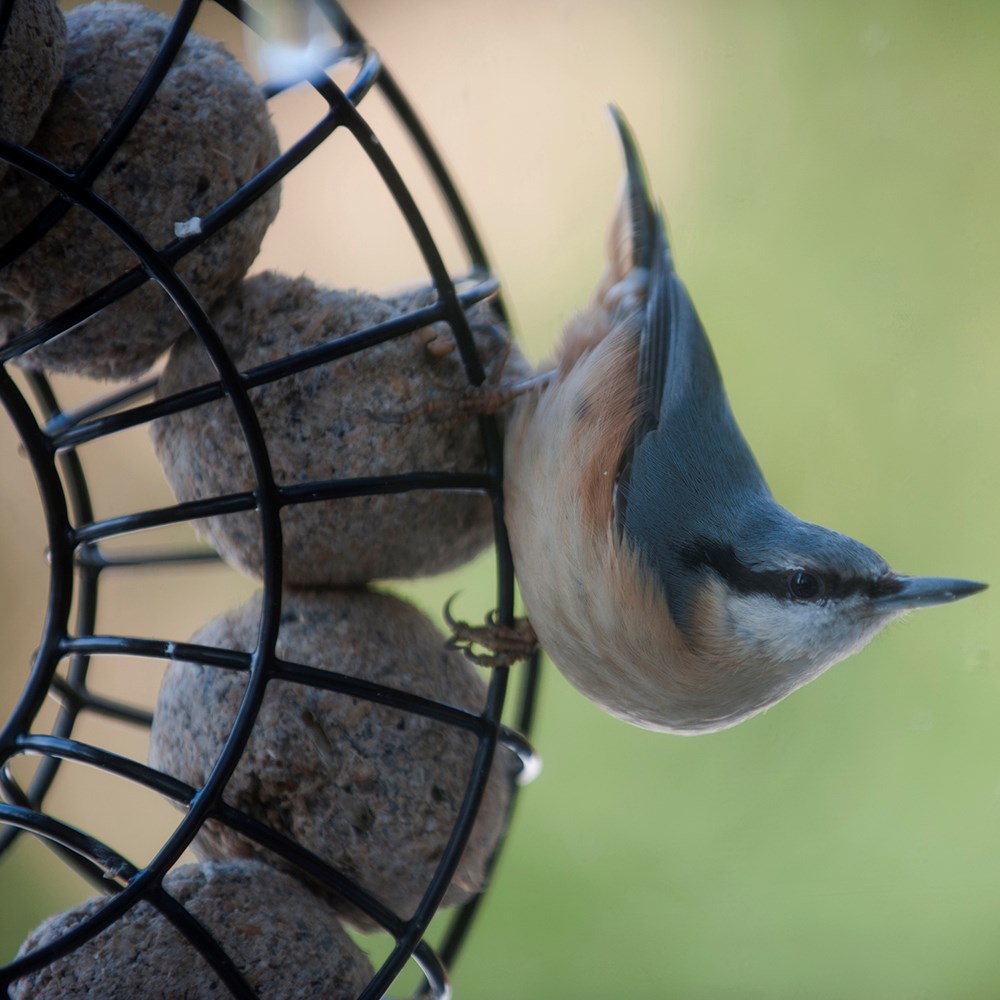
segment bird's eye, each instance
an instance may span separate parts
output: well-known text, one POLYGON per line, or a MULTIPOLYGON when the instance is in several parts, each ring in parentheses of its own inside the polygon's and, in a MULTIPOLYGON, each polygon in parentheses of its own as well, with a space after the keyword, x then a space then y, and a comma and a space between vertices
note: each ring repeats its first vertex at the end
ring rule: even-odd
POLYGON ((799 569, 788 576, 788 592, 793 599, 806 601, 812 600, 820 596, 822 591, 822 585, 819 577, 799 569))

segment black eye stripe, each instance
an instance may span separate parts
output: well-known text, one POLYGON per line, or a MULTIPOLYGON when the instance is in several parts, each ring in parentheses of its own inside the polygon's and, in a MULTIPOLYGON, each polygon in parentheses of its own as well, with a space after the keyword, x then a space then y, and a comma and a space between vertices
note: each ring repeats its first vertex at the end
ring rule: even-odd
POLYGON ((783 571, 763 571, 750 569, 738 559, 732 546, 706 541, 689 546, 683 550, 682 557, 686 565, 693 569, 710 568, 734 590, 741 593, 766 593, 781 597, 787 596, 787 573, 783 571))
POLYGON ((873 597, 898 590, 900 585, 891 576, 875 582, 865 577, 843 577, 821 572, 807 566, 776 570, 759 570, 748 567, 740 561, 731 545, 705 540, 700 540, 682 549, 682 558, 686 566, 693 569, 707 568, 713 570, 734 591, 746 594, 768 594, 782 600, 790 600, 790 577, 800 571, 816 577, 821 583, 822 598, 843 598, 857 593, 873 597))

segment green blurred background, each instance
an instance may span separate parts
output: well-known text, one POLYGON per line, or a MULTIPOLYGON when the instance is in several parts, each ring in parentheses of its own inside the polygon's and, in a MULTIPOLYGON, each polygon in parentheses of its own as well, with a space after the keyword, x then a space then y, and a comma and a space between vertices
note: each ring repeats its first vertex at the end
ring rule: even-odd
MULTIPOLYGON (((997 528, 1000 338, 1000 5, 992 2, 527 2, 369 0, 348 6, 417 107, 460 183, 502 278, 524 350, 541 360, 595 283, 621 166, 605 103, 620 103, 642 143, 652 184, 667 211, 677 261, 713 341, 735 409, 778 498, 798 514, 863 538, 903 571, 1000 581, 1000 533, 997 528)), ((550 668, 543 681, 535 740, 547 766, 521 797, 507 850, 453 982, 457 998, 994 997, 1000 994, 1000 632, 996 590, 896 625, 867 650, 764 715, 726 733, 687 739, 634 730, 591 707, 550 668)), ((277 267, 338 285, 377 288, 421 278, 416 256, 357 154, 339 138, 288 180, 279 217, 256 268, 277 267)), ((45 592, 44 538, 31 476, 6 425, 0 427, 0 625, 7 660, 0 676, 0 715, 17 698, 39 627, 45 592)), ((232 572, 217 569, 109 579, 101 626, 179 639, 253 589, 232 572)), ((52 802, 57 812, 147 858, 176 814, 91 773, 66 771, 52 802)), ((24 842, 0 863, 0 960, 6 960, 38 919, 89 894, 41 849, 24 842)), ((86 469, 103 487, 98 514, 162 505, 170 497, 142 432, 84 450, 86 469)), ((466 572, 403 589, 435 614, 455 588, 467 618, 493 606, 493 561, 485 556, 466 572)), ((148 664, 97 664, 103 682, 149 704, 158 680, 148 664)), ((309 108, 290 97, 274 104, 285 144, 309 122, 309 108)), ((85 735, 143 757, 142 735, 98 725, 85 735)), ((387 123, 376 127, 406 171, 411 160, 387 123)), ((232 24, 207 12, 200 27, 224 35, 232 24)), ((67 399, 86 398, 92 387, 61 380, 67 399)))

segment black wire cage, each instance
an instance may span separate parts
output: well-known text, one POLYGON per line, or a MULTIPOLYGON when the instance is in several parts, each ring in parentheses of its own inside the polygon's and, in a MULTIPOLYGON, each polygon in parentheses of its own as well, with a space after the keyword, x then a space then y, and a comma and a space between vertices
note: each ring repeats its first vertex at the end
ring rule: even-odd
MULTIPOLYGON (((499 298, 499 288, 466 210, 438 154, 405 97, 375 52, 334 0, 318 0, 316 9, 338 42, 322 57, 326 70, 301 81, 325 102, 325 111, 309 130, 206 216, 194 230, 157 249, 136 226, 93 192, 94 183, 144 114, 203 7, 216 6, 263 37, 270 28, 262 12, 235 0, 181 0, 165 38, 130 98, 80 171, 67 172, 22 146, 0 139, 0 161, 49 185, 52 197, 42 211, 0 249, 0 272, 29 250, 71 209, 88 213, 94 227, 105 227, 141 262, 96 291, 0 347, 0 399, 34 473, 47 533, 48 595, 41 635, 23 690, 0 733, 0 865, 19 837, 36 838, 107 896, 104 906, 57 939, 0 967, 0 986, 8 997, 18 979, 69 955, 144 901, 169 920, 204 957, 232 997, 249 998, 257 995, 219 942, 163 886, 163 880, 208 819, 225 824, 281 856, 314 881, 344 898, 390 934, 393 945, 360 997, 382 997, 411 958, 423 975, 419 995, 449 996, 447 969, 456 960, 481 899, 478 895, 454 912, 436 948, 424 937, 468 843, 498 743, 510 747, 530 770, 529 743, 538 674, 537 658, 519 669, 517 696, 503 723, 509 672, 500 666, 490 673, 485 710, 471 713, 387 686, 282 662, 275 651, 282 606, 283 558, 281 512, 291 505, 412 491, 477 491, 491 500, 496 554, 496 612, 501 625, 513 622, 514 577, 503 517, 501 435, 493 416, 478 417, 486 467, 462 472, 412 472, 278 485, 250 390, 438 323, 448 324, 470 386, 484 381, 484 367, 465 311, 472 303, 499 298), (403 918, 311 851, 223 801, 223 793, 251 736, 269 680, 294 675, 295 681, 425 716, 470 733, 477 743, 463 799, 443 853, 415 911, 403 918), (404 315, 249 370, 239 371, 203 306, 175 270, 184 257, 237 218, 337 132, 350 136, 388 191, 426 267, 435 295, 404 315), (179 566, 194 574, 219 557, 199 547, 141 547, 137 532, 236 511, 255 512, 260 528, 263 594, 256 647, 249 653, 211 649, 175 637, 139 637, 95 632, 106 578, 179 566), (96 714, 135 727, 149 727, 152 713, 94 688, 88 678, 94 656, 123 656, 156 661, 186 660, 245 673, 248 684, 229 737, 203 787, 193 787, 126 755, 75 737, 80 721, 96 714), (79 447, 214 400, 227 400, 240 425, 253 471, 255 489, 102 518, 96 516, 79 447), (155 398, 156 375, 110 390, 105 386, 86 405, 64 408, 46 375, 16 366, 17 358, 85 321, 149 281, 161 285, 211 358, 217 375, 213 382, 155 398), (84 763, 155 792, 183 808, 182 817, 148 864, 136 865, 113 844, 47 812, 46 800, 64 762, 84 763), (451 274, 409 187, 358 107, 373 92, 380 93, 419 152, 468 258, 467 271, 451 274), (48 698, 59 704, 53 726, 36 725, 48 698), (27 757, 36 761, 29 782, 18 780, 14 763, 27 757), (347 67, 347 86, 333 80, 347 67)), ((16 0, 1 0, 0 40, 6 31, 16 0)), ((261 86, 269 101, 294 84, 282 81, 261 86)))

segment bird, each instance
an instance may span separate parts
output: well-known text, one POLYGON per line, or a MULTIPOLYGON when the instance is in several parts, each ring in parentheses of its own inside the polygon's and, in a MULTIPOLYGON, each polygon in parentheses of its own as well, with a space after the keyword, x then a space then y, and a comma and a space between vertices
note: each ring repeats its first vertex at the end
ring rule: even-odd
POLYGON ((708 337, 674 264, 662 213, 653 203, 635 138, 620 109, 610 108, 626 161, 623 188, 608 236, 606 269, 588 306, 567 324, 553 364, 506 392, 503 489, 506 522, 515 573, 530 628, 526 630, 573 685, 609 714, 646 729, 682 734, 708 733, 733 726, 767 709, 867 643, 890 622, 909 610, 955 601, 987 586, 970 580, 900 575, 875 551, 851 537, 799 519, 775 500, 733 414, 708 337))

